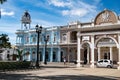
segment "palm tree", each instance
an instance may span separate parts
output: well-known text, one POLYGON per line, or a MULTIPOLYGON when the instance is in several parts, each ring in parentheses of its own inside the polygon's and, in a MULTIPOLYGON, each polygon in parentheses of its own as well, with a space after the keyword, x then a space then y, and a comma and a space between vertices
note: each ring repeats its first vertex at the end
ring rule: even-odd
POLYGON ((20 62, 22 59, 22 54, 23 50, 21 50, 17 49, 18 55, 17 56, 19 59, 20 62))
MULTIPOLYGON (((0 4, 2 4, 8 0, 0 0, 0 4)), ((1 7, 0 9, 0 19, 1 17, 1 7)))

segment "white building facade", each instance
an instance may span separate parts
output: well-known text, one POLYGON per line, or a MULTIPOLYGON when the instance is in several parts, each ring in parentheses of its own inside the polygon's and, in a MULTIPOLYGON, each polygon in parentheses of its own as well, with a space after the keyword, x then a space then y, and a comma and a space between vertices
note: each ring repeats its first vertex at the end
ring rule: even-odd
POLYGON ((120 17, 118 16, 113 12, 109 10, 105 10, 101 12, 96 16, 94 21, 89 23, 83 23, 85 24, 80 23, 78 24, 78 28, 74 30, 78 31, 77 32, 77 60, 78 62, 77 67, 80 67, 81 66, 81 62, 87 60, 88 63, 90 63, 90 67, 94 68, 95 66, 96 61, 100 60, 101 59, 108 59, 112 60, 114 64, 118 64, 118 69, 120 69, 120 17))
MULTIPOLYGON (((82 63, 86 64, 90 64, 90 67, 94 68, 95 66, 96 61, 100 60, 101 59, 108 59, 112 60, 114 64, 118 64, 118 69, 120 69, 120 16, 118 16, 112 11, 108 10, 104 10, 98 14, 93 21, 85 23, 80 23, 79 21, 70 23, 68 25, 62 26, 58 26, 54 27, 44 28, 40 36, 41 36, 40 43, 40 52, 41 56, 40 57, 41 61, 45 61, 44 60, 46 56, 49 62, 61 62, 63 61, 63 57, 66 57, 66 59, 68 62, 72 62, 77 60, 77 67, 80 67, 82 63), (49 35, 50 38, 47 45, 47 55, 45 55, 44 46, 44 39, 42 36, 45 35, 49 35)), ((35 30, 35 28, 30 28, 31 19, 26 22, 27 21, 22 20, 22 22, 24 25, 25 23, 26 29, 23 29, 17 30, 16 35, 17 33, 16 44, 18 48, 20 48, 24 49, 24 53, 23 54, 24 58, 22 58, 30 61, 35 60, 36 60, 36 44, 37 36, 35 30), (26 26, 28 23, 29 25, 29 27, 26 26)))

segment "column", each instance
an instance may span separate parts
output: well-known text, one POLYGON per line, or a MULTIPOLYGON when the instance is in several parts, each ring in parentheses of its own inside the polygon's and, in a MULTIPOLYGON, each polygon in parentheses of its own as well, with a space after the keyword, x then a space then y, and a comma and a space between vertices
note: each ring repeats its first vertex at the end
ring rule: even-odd
POLYGON ((61 58, 61 49, 62 48, 58 47, 58 51, 57 60, 58 62, 62 61, 60 60, 61 58))
POLYGON ((81 48, 80 44, 81 46, 80 42, 81 42, 80 36, 80 32, 78 32, 77 35, 77 65, 75 66, 80 67, 81 66, 80 63, 80 57, 81 48))
POLYGON ((45 60, 45 48, 43 48, 42 55, 43 59, 42 57, 43 61, 42 59, 43 63, 45 60))
POLYGON ((120 34, 118 34, 118 70, 120 70, 120 34))
POLYGON ((30 46, 30 54, 29 52, 30 57, 30 61, 32 61, 32 48, 30 46))
MULTIPOLYGON (((117 68, 118 70, 120 70, 120 46, 119 46, 119 48, 118 48, 118 67, 117 68)), ((120 45, 120 44, 119 44, 120 45)))
POLYGON ((91 38, 91 63, 90 67, 93 68, 95 67, 94 62, 94 35, 92 35, 91 38))
POLYGON ((110 47, 110 60, 114 60, 111 58, 113 57, 112 52, 112 47, 110 47))
POLYGON ((98 62, 100 59, 100 47, 98 47, 98 62))
POLYGON ((53 47, 51 47, 50 58, 50 62, 53 62, 53 47))
POLYGON ((20 42, 20 37, 18 37, 18 41, 20 45, 22 42, 21 40, 20 42))

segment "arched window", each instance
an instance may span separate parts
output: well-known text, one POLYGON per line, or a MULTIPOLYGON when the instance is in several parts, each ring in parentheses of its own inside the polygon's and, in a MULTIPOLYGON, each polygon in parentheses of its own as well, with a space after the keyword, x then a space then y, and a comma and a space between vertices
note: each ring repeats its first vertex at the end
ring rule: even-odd
POLYGON ((53 42, 56 42, 56 34, 54 34, 54 38, 53 42))

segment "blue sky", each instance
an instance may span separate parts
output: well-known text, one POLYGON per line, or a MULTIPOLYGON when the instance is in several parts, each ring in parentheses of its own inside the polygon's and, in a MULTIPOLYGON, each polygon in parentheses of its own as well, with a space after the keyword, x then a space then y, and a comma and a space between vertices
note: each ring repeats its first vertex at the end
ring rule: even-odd
POLYGON ((107 9, 114 11, 118 16, 120 13, 120 4, 119 6, 120 1, 118 0, 6 0, 8 1, 3 4, 4 5, 0 5, 2 13, 2 16, 0 20, 0 33, 3 33, 8 34, 9 38, 10 38, 10 42, 13 44, 15 44, 16 39, 16 35, 15 34, 16 30, 21 28, 21 17, 26 9, 27 10, 28 10, 31 16, 32 21, 31 26, 33 28, 34 28, 36 24, 42 25, 44 27, 48 27, 55 26, 64 25, 68 24, 68 22, 76 21, 85 22, 89 22, 93 19, 94 19, 97 14, 106 8, 107 9))

